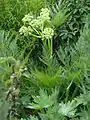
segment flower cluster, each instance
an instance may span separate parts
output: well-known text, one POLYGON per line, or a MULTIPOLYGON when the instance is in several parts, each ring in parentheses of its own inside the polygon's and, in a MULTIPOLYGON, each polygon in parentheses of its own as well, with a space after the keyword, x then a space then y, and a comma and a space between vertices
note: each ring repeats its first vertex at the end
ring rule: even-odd
POLYGON ((28 24, 31 26, 35 28, 37 28, 41 27, 41 20, 37 18, 38 19, 34 19, 28 24))
POLYGON ((27 36, 30 35, 36 36, 34 35, 39 36, 41 36, 41 38, 46 39, 52 39, 52 38, 54 34, 54 30, 51 28, 47 27, 46 23, 49 23, 50 21, 50 12, 48 8, 42 8, 40 14, 41 15, 36 18, 33 18, 35 17, 29 14, 25 15, 25 16, 22 20, 24 24, 25 25, 21 27, 19 31, 21 35, 27 36))
POLYGON ((19 31, 22 36, 23 33, 25 37, 26 36, 28 35, 28 28, 26 26, 22 26, 19 31))
POLYGON ((22 20, 24 24, 28 24, 32 21, 33 17, 32 15, 29 14, 25 15, 25 16, 22 20))
POLYGON ((48 39, 52 39, 52 38, 54 34, 54 30, 51 28, 45 28, 43 32, 42 33, 42 37, 48 39))
POLYGON ((22 26, 19 31, 21 35, 27 36, 32 34, 33 31, 31 27, 30 26, 26 27, 27 26, 22 26))
POLYGON ((50 20, 50 12, 48 8, 44 8, 46 9, 42 8, 41 10, 40 17, 43 22, 49 22, 50 20))

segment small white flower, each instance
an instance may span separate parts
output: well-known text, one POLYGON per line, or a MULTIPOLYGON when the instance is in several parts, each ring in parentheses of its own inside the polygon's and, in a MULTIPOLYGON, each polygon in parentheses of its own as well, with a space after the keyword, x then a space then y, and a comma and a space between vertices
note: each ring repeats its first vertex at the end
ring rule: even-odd
POLYGON ((21 67, 19 71, 22 72, 25 70, 22 68, 21 67))
POLYGON ((27 67, 25 67, 24 70, 27 71, 27 67))
POLYGON ((10 77, 10 79, 12 79, 16 78, 16 74, 12 74, 10 77))

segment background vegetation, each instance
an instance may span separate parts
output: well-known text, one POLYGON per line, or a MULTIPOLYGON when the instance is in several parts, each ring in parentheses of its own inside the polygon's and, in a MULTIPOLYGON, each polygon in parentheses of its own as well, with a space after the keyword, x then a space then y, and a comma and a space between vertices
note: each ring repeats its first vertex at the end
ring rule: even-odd
POLYGON ((0 3, 0 120, 90 120, 90 1, 88 0, 1 0, 0 3), (33 17, 32 19, 29 17, 33 17), (39 22, 36 21, 39 20, 39 22))

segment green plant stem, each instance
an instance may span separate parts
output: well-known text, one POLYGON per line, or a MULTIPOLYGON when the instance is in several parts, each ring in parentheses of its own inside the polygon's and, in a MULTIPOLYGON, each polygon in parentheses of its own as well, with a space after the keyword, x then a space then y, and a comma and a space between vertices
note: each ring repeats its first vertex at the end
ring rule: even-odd
POLYGON ((53 50, 53 42, 51 38, 51 56, 52 58, 53 50))
POLYGON ((67 88, 66 93, 66 101, 65 99, 66 103, 68 101, 69 93, 70 88, 73 82, 73 79, 67 88))
POLYGON ((78 85, 77 85, 72 95, 71 99, 72 101, 75 96, 78 90, 78 85))
POLYGON ((66 94, 65 102, 68 102, 69 94, 69 89, 67 89, 66 94))
POLYGON ((41 36, 36 36, 38 35, 31 34, 32 36, 37 38, 41 38, 41 36))

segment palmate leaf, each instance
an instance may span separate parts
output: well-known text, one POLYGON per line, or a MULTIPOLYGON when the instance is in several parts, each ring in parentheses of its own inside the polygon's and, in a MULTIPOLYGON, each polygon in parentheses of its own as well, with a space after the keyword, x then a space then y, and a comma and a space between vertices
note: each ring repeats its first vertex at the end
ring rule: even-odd
POLYGON ((75 115, 76 109, 77 105, 76 107, 76 103, 74 100, 70 102, 69 100, 67 104, 66 102, 65 105, 63 102, 59 104, 59 111, 58 112, 64 116, 71 117, 73 117, 75 115))
MULTIPOLYGON (((77 116, 76 111, 77 111, 77 107, 82 104, 83 105, 85 106, 86 105, 90 102, 90 92, 86 93, 88 94, 82 94, 79 96, 75 98, 71 101, 69 101, 66 103, 61 102, 59 105, 59 111, 58 111, 61 115, 66 116, 72 118, 72 117, 76 117, 77 116)), ((85 111, 85 113, 86 113, 86 112, 85 111)), ((84 118, 84 117, 83 116, 83 118, 84 118)), ((80 118, 80 120, 81 120, 81 119, 80 118)), ((88 119, 87 118, 87 120, 88 120, 88 119)))
POLYGON ((47 109, 46 113, 42 114, 44 113, 40 113, 40 115, 42 119, 45 118, 45 120, 49 120, 47 119, 51 120, 55 120, 53 119, 58 120, 67 120, 67 116, 69 118, 74 118, 72 119, 76 118, 77 114, 78 113, 76 113, 78 109, 77 108, 79 105, 84 103, 83 99, 82 101, 80 97, 78 97, 72 100, 73 101, 69 101, 66 103, 62 102, 60 103, 55 102, 53 105, 53 106, 47 108, 47 109))
MULTIPOLYGON (((68 120, 66 119, 67 117, 72 119, 73 117, 73 120, 77 117, 78 114, 76 113, 78 109, 77 108, 78 106, 82 104, 82 105, 86 105, 88 103, 84 103, 87 101, 87 102, 89 101, 85 99, 85 95, 83 94, 79 96, 76 98, 75 98, 71 101, 69 101, 65 103, 64 102, 58 103, 57 100, 57 91, 54 93, 50 95, 47 95, 47 92, 43 90, 40 90, 39 96, 34 96, 33 99, 34 99, 33 103, 28 104, 26 107, 27 108, 38 110, 42 111, 39 113, 41 120, 55 120, 53 119, 58 120, 68 120), (43 108, 46 108, 46 112, 43 111, 43 108)), ((80 118, 87 118, 83 116, 83 117, 80 118)))
POLYGON ((62 115, 62 116, 66 116, 71 118, 76 116, 75 115, 77 108, 76 110, 77 106, 77 102, 74 100, 70 101, 72 102, 69 101, 66 103, 61 102, 59 105, 59 108, 58 113, 62 115))
POLYGON ((51 107, 54 103, 57 96, 57 91, 55 91, 52 95, 48 95, 47 92, 42 89, 40 89, 39 96, 33 96, 33 100, 34 98, 33 103, 28 103, 30 104, 26 106, 26 108, 37 109, 38 110, 42 110, 43 108, 47 108, 51 107))

